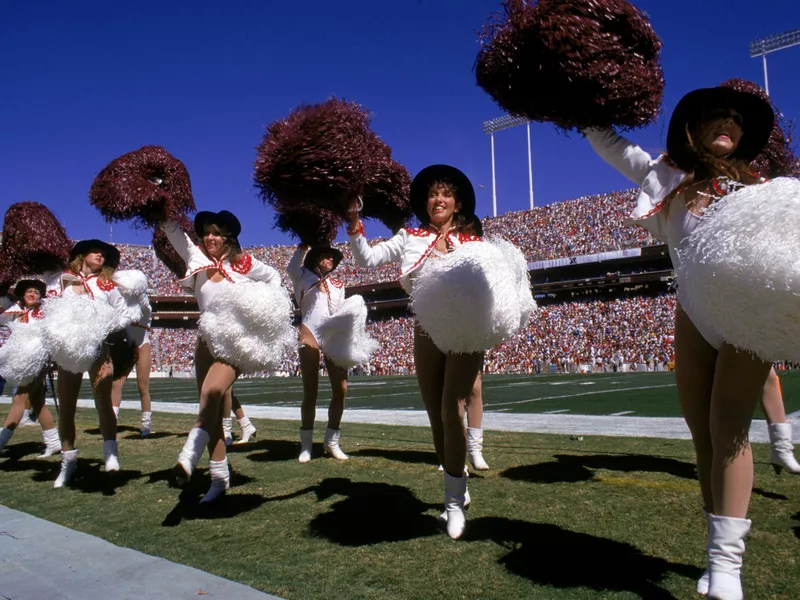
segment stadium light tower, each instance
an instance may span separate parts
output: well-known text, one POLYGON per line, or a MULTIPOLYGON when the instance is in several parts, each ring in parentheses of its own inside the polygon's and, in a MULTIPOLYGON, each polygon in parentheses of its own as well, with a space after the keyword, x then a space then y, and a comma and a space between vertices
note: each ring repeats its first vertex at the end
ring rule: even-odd
POLYGON ((765 83, 765 91, 768 96, 769 94, 767 64, 767 54, 797 45, 800 45, 800 28, 777 34, 751 42, 749 46, 749 50, 751 58, 762 57, 765 83))
POLYGON ((529 192, 530 208, 533 209, 534 205, 532 174, 531 141, 530 136, 530 121, 522 117, 516 117, 506 114, 506 115, 483 122, 483 133, 490 135, 491 147, 492 185, 493 216, 497 216, 496 182, 495 169, 494 138, 494 133, 515 127, 519 125, 526 124, 527 128, 527 140, 529 183, 529 192))

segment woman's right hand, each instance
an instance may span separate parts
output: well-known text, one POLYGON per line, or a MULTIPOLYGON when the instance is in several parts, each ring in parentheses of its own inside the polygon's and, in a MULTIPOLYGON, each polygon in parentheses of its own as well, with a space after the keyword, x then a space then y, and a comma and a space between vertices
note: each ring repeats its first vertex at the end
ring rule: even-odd
POLYGON ((348 209, 347 222, 350 229, 354 229, 357 225, 359 221, 359 213, 363 206, 363 202, 361 198, 357 196, 352 200, 350 205, 348 209))

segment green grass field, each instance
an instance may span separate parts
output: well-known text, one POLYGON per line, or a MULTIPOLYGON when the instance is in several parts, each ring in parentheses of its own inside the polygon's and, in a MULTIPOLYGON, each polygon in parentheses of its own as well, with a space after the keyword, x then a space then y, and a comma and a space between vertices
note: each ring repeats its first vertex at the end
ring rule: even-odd
MULTIPOLYGON (((689 441, 585 436, 581 442, 562 436, 493 432, 487 437, 485 455, 492 469, 470 479, 471 503, 465 537, 453 543, 435 521, 442 504, 442 482, 427 428, 349 424, 343 444, 351 459, 342 463, 322 457, 319 443, 310 464, 297 463, 297 422, 256 420, 260 437, 256 443, 231 447, 232 489, 218 506, 202 508, 196 502, 209 485, 205 457, 187 491, 170 488, 168 474, 193 419, 191 415, 157 414, 155 436, 141 440, 136 429, 122 425, 119 437, 122 472, 107 475, 101 471, 101 445, 94 411, 79 410, 79 470, 72 488, 52 489, 59 461, 36 458, 41 438, 37 427, 22 428, 12 440, 7 457, 0 458, 0 500, 3 504, 134 549, 206 570, 291 600, 385 600, 411 599, 658 600, 695 598, 694 585, 704 566, 705 529, 689 441)), ((796 600, 800 595, 800 477, 776 476, 768 464, 768 447, 755 444, 756 478, 743 579, 748 600, 796 600)), ((136 423, 139 412, 123 410, 121 423, 136 423)))
MULTIPOLYGON (((487 411, 530 413, 554 412, 567 414, 653 416, 675 417, 680 416, 675 387, 674 375, 670 373, 640 373, 630 374, 524 376, 516 375, 488 375, 484 381, 484 406, 487 411)), ((423 408, 415 377, 390 377, 353 377, 349 383, 348 404, 349 408, 407 410, 423 408)), ((269 379, 243 379, 235 384, 235 392, 243 404, 278 406, 300 406, 302 395, 301 381, 297 378, 273 378, 269 379)), ((194 379, 154 379, 151 383, 151 393, 154 400, 174 402, 198 402, 194 379)), ((794 371, 781 376, 787 413, 800 410, 800 372, 794 371)), ((139 400, 135 381, 129 380, 124 388, 123 400, 139 400)), ((320 397, 324 399, 330 389, 326 378, 320 381, 320 397)))

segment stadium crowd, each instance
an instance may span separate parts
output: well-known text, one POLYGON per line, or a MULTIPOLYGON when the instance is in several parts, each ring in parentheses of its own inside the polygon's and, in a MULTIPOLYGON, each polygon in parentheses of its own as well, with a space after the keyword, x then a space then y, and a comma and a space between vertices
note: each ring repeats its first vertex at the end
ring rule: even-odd
MULTIPOLYGON (((505 343, 486 353, 485 373, 535 373, 550 371, 566 372, 576 369, 579 364, 591 365, 594 371, 614 369, 625 363, 667 366, 672 356, 673 320, 675 297, 672 293, 653 297, 635 296, 611 300, 590 298, 543 306, 531 319, 527 328, 505 343)), ((371 321, 367 326, 369 333, 381 344, 370 363, 362 372, 378 375, 413 374, 413 318, 402 317, 371 321)), ((192 371, 196 330, 155 329, 155 356, 161 370, 192 371)), ((299 368, 296 355, 288 355, 281 370, 285 375, 296 375, 299 368)))
MULTIPOLYGON (((522 249, 529 262, 569 256, 582 255, 649 245, 656 243, 644 229, 623 226, 623 218, 632 211, 635 200, 635 190, 585 196, 572 200, 555 203, 525 211, 508 213, 500 216, 483 220, 485 234, 498 235, 511 241, 522 249)), ((175 278, 155 256, 152 246, 117 244, 122 253, 120 269, 136 268, 147 274, 153 295, 185 295, 175 278)), ((346 243, 336 245, 343 252, 344 257, 335 274, 348 286, 397 280, 399 276, 398 265, 392 264, 376 269, 364 269, 356 266, 346 243)), ((290 284, 285 269, 295 249, 292 245, 246 248, 254 256, 279 270, 286 285, 290 284)))

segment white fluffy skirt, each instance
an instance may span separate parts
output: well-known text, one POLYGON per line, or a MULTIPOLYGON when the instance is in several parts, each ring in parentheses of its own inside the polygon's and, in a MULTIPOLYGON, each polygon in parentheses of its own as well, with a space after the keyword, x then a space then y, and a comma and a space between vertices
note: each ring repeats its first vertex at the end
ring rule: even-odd
POLYGON ((766 361, 785 360, 800 361, 800 179, 777 178, 767 183, 746 187, 730 194, 711 206, 680 252, 680 266, 676 271, 679 301, 692 320, 701 323, 732 345, 751 352, 766 361))
POLYGON ((215 358, 236 367, 244 373, 253 373, 276 369, 281 363, 286 351, 296 346, 297 332, 292 325, 292 305, 288 291, 282 286, 253 281, 224 285, 210 300, 198 323, 201 335, 215 358))
POLYGON ((323 353, 330 357, 336 365, 345 368, 367 363, 378 347, 378 342, 368 335, 365 328, 367 313, 367 309, 362 296, 354 295, 345 300, 334 315, 325 320, 317 329, 318 342, 323 353))
POLYGON ((50 360, 42 338, 41 320, 32 319, 29 323, 14 322, 7 324, 11 330, 11 335, 4 345, 0 348, 0 376, 12 384, 21 386, 30 384, 39 377, 50 360))
POLYGON ((525 327, 536 306, 532 296, 526 261, 521 251, 512 244, 500 238, 464 244, 442 259, 427 259, 413 282, 411 307, 420 325, 430 336, 439 350, 452 353, 469 353, 487 350, 510 338, 521 328, 525 327))
POLYGON ((44 317, 42 321, 42 331, 46 349, 59 367, 74 373, 82 373, 88 370, 100 355, 104 340, 119 327, 118 315, 110 305, 102 301, 96 301, 86 295, 69 295, 45 299, 43 303, 44 317))

